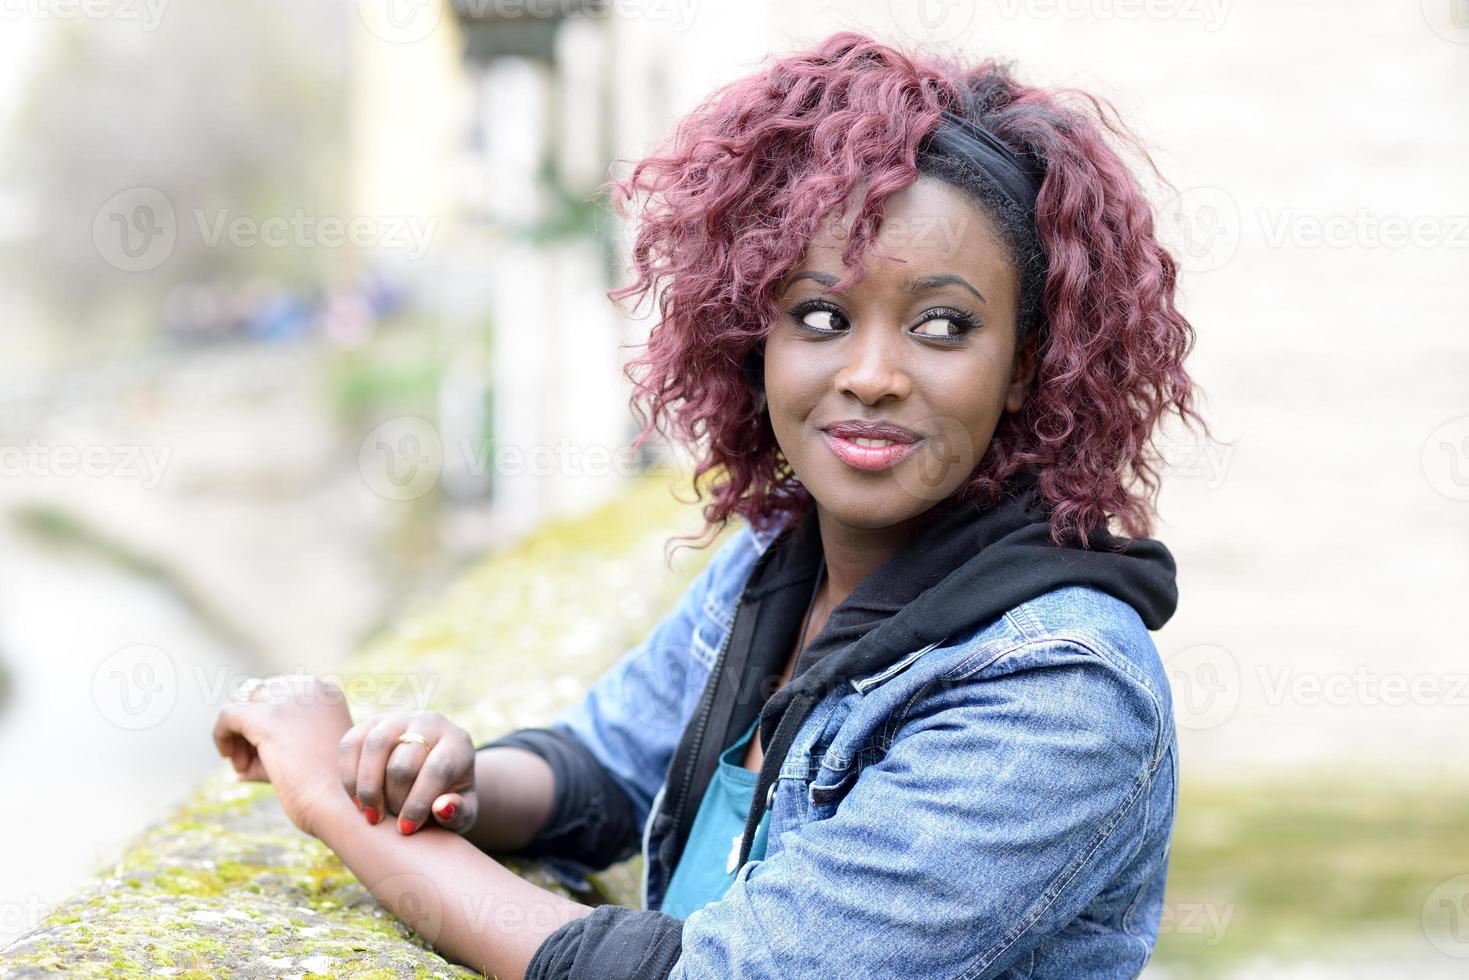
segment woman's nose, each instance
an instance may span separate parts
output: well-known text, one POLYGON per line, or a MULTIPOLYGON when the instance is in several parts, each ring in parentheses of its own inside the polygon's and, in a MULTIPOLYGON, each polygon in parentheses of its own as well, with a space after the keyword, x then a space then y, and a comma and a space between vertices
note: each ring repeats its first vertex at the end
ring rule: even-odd
POLYGON ((885 397, 906 398, 912 389, 900 327, 892 325, 884 326, 868 325, 866 329, 855 327, 842 346, 842 361, 833 381, 840 392, 853 394, 865 404, 875 404, 885 397))

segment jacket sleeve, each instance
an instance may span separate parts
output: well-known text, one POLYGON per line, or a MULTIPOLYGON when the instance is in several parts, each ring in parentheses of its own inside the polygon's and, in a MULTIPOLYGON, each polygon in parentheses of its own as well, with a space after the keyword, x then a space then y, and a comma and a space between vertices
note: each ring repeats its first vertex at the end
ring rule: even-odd
POLYGON ((708 611, 711 590, 718 586, 733 586, 748 569, 758 551, 750 527, 742 526, 720 547, 644 641, 628 651, 593 684, 583 699, 560 712, 544 727, 519 729, 476 748, 514 746, 543 757, 554 773, 553 805, 546 824, 518 854, 544 859, 547 868, 572 888, 585 888, 584 876, 630 857, 639 850, 642 829, 682 732, 700 697, 712 665, 706 652, 716 624, 708 611))
POLYGON ((513 747, 528 751, 546 760, 553 773, 553 803, 545 825, 516 854, 534 858, 550 858, 562 880, 581 878, 631 857, 639 849, 640 829, 625 791, 610 776, 587 747, 563 726, 519 729, 476 748, 513 747))
MULTIPOLYGON (((695 912, 682 924, 662 913, 605 907, 558 930, 564 941, 544 943, 526 976, 532 980, 631 977, 681 980, 736 975, 754 980, 806 980, 840 975, 979 980, 996 976, 1077 917, 1137 851, 1149 824, 1147 798, 1172 730, 1166 696, 1107 658, 1078 645, 1048 639, 989 656, 969 656, 962 664, 986 663, 929 685, 903 715, 886 754, 855 773, 819 769, 808 801, 810 820, 797 832, 785 832, 777 854, 742 865, 724 898, 695 912)), ((801 781, 782 777, 776 793, 806 792, 801 781)), ((1138 943, 1136 970, 1146 959, 1145 943, 1138 943)))
POLYGON ((746 577, 756 554, 755 541, 748 526, 742 526, 717 551, 681 595, 675 607, 651 631, 643 641, 629 650, 593 683, 584 697, 555 715, 547 727, 575 739, 631 803, 633 823, 641 829, 650 814, 652 800, 663 783, 672 757, 688 721, 700 700, 713 664, 708 642, 721 627, 709 609, 711 592, 733 590, 746 577))

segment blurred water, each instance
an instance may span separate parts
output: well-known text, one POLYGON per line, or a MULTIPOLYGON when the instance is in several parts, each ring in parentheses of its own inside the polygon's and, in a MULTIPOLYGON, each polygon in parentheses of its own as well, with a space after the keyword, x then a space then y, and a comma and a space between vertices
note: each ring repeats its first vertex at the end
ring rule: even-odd
POLYGON ((96 560, 42 549, 0 526, 0 648, 12 679, 11 697, 0 711, 0 769, 7 787, 0 822, 0 946, 22 933, 88 875, 115 858, 126 841, 159 816, 169 803, 187 793, 210 767, 220 762, 207 736, 218 710, 213 687, 247 670, 247 665, 195 621, 167 591, 96 560), (126 649, 139 643, 162 652, 135 657, 126 649))

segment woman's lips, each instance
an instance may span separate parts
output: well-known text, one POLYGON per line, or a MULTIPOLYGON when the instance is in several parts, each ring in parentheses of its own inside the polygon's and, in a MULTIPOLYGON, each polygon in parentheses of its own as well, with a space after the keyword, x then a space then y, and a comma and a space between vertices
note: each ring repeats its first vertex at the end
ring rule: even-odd
POLYGON ((921 438, 910 443, 885 442, 881 445, 866 446, 824 430, 822 434, 833 453, 845 463, 855 468, 867 471, 879 471, 893 468, 908 457, 923 442, 921 438))

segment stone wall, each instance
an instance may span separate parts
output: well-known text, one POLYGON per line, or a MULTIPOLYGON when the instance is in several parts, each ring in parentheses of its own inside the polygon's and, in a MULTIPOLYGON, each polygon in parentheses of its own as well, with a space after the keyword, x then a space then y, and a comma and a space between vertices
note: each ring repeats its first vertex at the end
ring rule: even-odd
MULTIPOLYGON (((380 904, 321 842, 294 829, 267 784, 240 783, 223 760, 188 799, 171 807, 120 856, 0 955, 2 976, 335 977, 447 977, 479 975, 446 961, 380 904)), ((556 522, 471 568, 437 603, 363 649, 342 671, 352 703, 354 718, 402 707, 405 691, 464 726, 480 742, 516 727, 542 724, 559 708, 579 698, 591 680, 649 632, 716 548, 680 550, 669 565, 666 546, 672 534, 698 531, 698 512, 674 500, 667 475, 644 477, 612 503, 579 518, 556 522)), ((593 878, 594 892, 572 896, 586 903, 638 904, 640 856, 593 878)), ((550 889, 562 887, 538 864, 505 858, 506 866, 550 889)))

